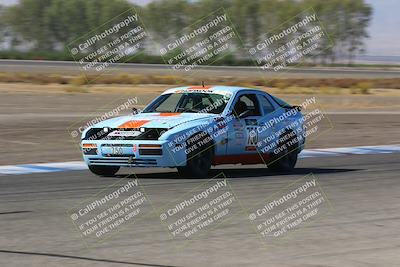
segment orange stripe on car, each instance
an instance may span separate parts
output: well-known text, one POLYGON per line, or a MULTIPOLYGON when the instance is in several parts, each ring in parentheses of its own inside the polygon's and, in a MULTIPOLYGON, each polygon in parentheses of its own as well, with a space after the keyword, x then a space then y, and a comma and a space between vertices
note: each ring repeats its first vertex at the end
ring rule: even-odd
POLYGON ((82 147, 85 148, 97 148, 97 145, 95 144, 82 144, 82 147))
POLYGON ((172 116, 176 116, 182 114, 180 113, 160 113, 159 116, 167 116, 165 117, 172 116))
POLYGON ((203 86, 205 87, 201 86, 193 86, 186 89, 191 90, 208 90, 212 88, 212 86, 203 86))
POLYGON ((118 128, 138 128, 145 124, 149 122, 149 120, 137 120, 133 121, 129 121, 119 126, 118 128))

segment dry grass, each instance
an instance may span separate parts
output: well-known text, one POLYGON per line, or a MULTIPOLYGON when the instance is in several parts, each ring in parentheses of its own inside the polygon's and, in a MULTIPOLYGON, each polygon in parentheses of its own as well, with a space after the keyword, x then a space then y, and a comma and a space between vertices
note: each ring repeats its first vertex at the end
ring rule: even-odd
POLYGON ((79 86, 88 84, 88 79, 83 75, 79 75, 81 76, 76 76, 70 79, 69 78, 68 84, 75 86, 79 86))
POLYGON ((64 91, 68 93, 87 93, 91 92, 85 87, 81 86, 71 86, 64 88, 64 91))
POLYGON ((363 81, 365 82, 360 82, 355 85, 354 88, 357 88, 359 93, 362 94, 370 94, 370 90, 372 87, 373 86, 371 82, 363 81))
POLYGON ((23 83, 44 84, 49 84, 53 83, 60 84, 65 84, 69 83, 70 79, 60 75, 53 75, 55 74, 50 75, 38 74, 16 73, 0 73, 0 82, 13 83, 23 83))
MULTIPOLYGON (((246 79, 229 76, 208 79, 208 84, 223 85, 231 85, 251 87, 259 87, 278 88, 280 93, 287 94, 309 94, 313 93, 332 94, 341 94, 345 93, 358 94, 371 94, 372 90, 376 88, 391 89, 400 89, 400 78, 378 79, 328 78, 292 79, 277 79, 265 80, 257 78, 253 79, 252 78, 246 79)), ((64 90, 72 93, 84 90, 80 86, 89 85, 143 85, 156 84, 168 85, 191 84, 198 84, 199 82, 196 78, 168 75, 144 75, 123 73, 116 75, 103 75, 98 77, 82 75, 74 76, 50 75, 22 73, 0 73, 0 83, 27 83, 43 85, 50 84, 72 85, 64 90)))

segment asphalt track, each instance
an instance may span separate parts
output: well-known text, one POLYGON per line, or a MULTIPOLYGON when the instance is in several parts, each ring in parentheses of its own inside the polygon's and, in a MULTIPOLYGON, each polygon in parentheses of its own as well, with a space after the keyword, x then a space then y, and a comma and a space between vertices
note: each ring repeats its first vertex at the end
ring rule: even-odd
POLYGON ((133 179, 134 175, 125 178, 129 171, 124 169, 117 178, 99 178, 86 171, 78 171, 0 176, 0 266, 310 266, 400 266, 400 239, 398 232, 400 225, 399 177, 400 165, 400 153, 373 155, 344 155, 339 157, 305 158, 300 160, 293 174, 273 174, 260 165, 250 167, 222 166, 214 170, 212 174, 224 173, 235 194, 245 207, 250 208, 288 184, 311 173, 316 177, 333 207, 329 214, 315 218, 313 222, 305 225, 291 235, 290 239, 265 247, 256 234, 245 214, 238 212, 235 217, 216 229, 192 238, 182 247, 182 241, 172 240, 161 224, 157 213, 164 205, 206 181, 191 179, 178 179, 174 170, 154 169, 136 169, 135 173, 155 208, 155 212, 141 222, 126 225, 118 234, 94 247, 87 249, 67 213, 69 209, 116 182, 120 178, 133 179))
MULTIPOLYGON (((306 77, 349 78, 398 78, 400 75, 400 70, 397 68, 386 69, 378 68, 361 68, 331 67, 327 68, 321 67, 305 68, 307 67, 288 68, 278 72, 272 71, 261 71, 259 67, 233 66, 200 66, 195 69, 196 73, 190 72, 190 75, 202 77, 219 76, 246 77, 259 77, 264 74, 270 77, 285 78, 297 77, 302 78, 306 77)), ((67 61, 52 61, 30 60, 0 60, 0 72, 22 72, 45 73, 74 74, 89 73, 80 68, 78 63, 67 61)), ((121 64, 112 64, 103 74, 128 73, 156 75, 189 75, 185 72, 181 73, 172 70, 169 65, 161 64, 146 64, 125 63, 121 64)))

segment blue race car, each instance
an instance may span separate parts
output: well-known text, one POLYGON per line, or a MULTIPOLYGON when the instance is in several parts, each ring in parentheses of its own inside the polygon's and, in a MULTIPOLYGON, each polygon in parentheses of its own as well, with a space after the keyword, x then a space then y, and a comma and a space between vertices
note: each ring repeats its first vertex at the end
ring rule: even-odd
POLYGON ((206 177, 212 165, 227 164, 265 164, 274 171, 291 171, 296 163, 298 154, 304 147, 305 138, 304 119, 299 106, 291 106, 282 100, 263 91, 239 87, 217 86, 189 86, 169 89, 151 102, 142 112, 106 120, 94 125, 83 132, 81 142, 83 157, 91 172, 101 176, 112 176, 122 167, 166 167, 177 168, 180 176, 201 178, 206 177))

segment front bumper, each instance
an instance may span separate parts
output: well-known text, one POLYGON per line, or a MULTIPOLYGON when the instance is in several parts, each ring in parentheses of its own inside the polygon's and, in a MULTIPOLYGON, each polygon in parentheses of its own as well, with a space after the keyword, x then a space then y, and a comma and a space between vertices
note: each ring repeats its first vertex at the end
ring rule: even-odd
POLYGON ((169 167, 186 166, 186 154, 184 149, 173 149, 175 145, 172 146, 171 142, 165 141, 130 140, 126 140, 122 141, 118 140, 82 140, 81 147, 83 154, 83 158, 87 165, 101 165, 127 167, 169 167))

